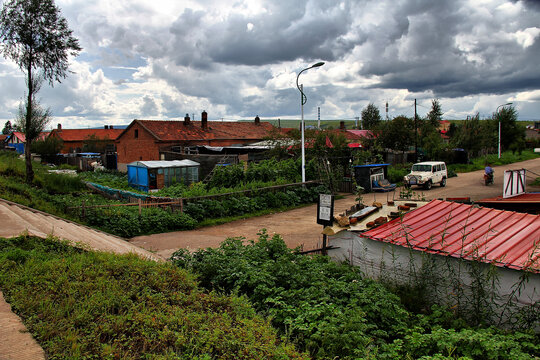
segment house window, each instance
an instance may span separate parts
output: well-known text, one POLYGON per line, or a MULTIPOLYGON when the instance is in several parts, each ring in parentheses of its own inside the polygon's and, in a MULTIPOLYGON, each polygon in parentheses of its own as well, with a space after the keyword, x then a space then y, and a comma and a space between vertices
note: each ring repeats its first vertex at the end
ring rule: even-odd
POLYGON ((139 133, 138 135, 138 129, 135 129, 134 132, 134 137, 137 138, 138 138, 139 133))

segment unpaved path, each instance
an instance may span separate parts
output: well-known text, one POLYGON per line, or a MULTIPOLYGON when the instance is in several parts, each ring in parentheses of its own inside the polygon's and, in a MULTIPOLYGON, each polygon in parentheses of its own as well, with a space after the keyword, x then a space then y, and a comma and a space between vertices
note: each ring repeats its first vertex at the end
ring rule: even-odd
POLYGON ((22 233, 26 233, 40 237, 46 237, 50 235, 76 243, 94 250, 111 252, 122 254, 133 252, 145 258, 149 258, 155 260, 163 260, 154 254, 129 243, 125 239, 102 232, 58 217, 8 201, 0 199, 0 218, 2 221, 0 228, 0 237, 8 238, 17 236, 22 233))
MULTIPOLYGON (((221 225, 189 231, 183 231, 135 237, 129 241, 133 244, 154 252, 163 257, 168 258, 179 248, 194 250, 201 248, 216 247, 226 238, 243 236, 249 239, 256 239, 259 231, 264 228, 271 234, 279 233, 290 248, 302 246, 304 250, 319 248, 322 243, 321 226, 316 223, 316 204, 290 211, 241 220, 221 225)), ((414 188, 416 195, 420 197, 424 197, 428 200, 439 198, 456 197, 470 197, 472 201, 502 195, 503 174, 505 170, 526 169, 540 175, 540 158, 531 160, 508 165, 495 167, 495 184, 487 187, 483 185, 483 170, 461 174, 448 180, 446 187, 442 188, 436 185, 429 191, 414 188)), ((395 193, 372 193, 363 195, 365 204, 370 204, 375 200, 384 203, 393 196, 398 197, 401 189, 397 188, 395 193)), ((335 214, 341 213, 355 203, 354 196, 350 195, 343 199, 337 200, 335 206, 335 214)), ((529 172, 528 183, 532 182, 537 176, 529 172)), ((540 188, 529 188, 528 191, 540 191, 540 188)))
MULTIPOLYGON (((59 237, 95 250, 107 251, 121 254, 128 253, 135 253, 145 258, 162 261, 163 259, 118 237, 107 234, 24 206, 0 199, 0 217, 1 221, 0 232, 0 237, 8 238, 17 236, 24 233, 41 237, 52 235, 59 237)), ((43 350, 26 329, 20 318, 11 311, 11 307, 5 300, 2 292, 0 290, 0 360, 41 360, 46 358, 43 350)))

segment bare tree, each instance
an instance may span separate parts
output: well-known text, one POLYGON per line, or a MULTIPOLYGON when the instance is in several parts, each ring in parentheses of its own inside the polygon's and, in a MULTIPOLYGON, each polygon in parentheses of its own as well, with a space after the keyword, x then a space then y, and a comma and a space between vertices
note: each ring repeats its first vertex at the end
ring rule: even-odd
MULTIPOLYGON (((24 121, 23 129, 27 131, 40 128, 32 125, 34 115, 41 114, 50 119, 50 112, 41 108, 38 103, 39 112, 34 111, 35 95, 39 90, 40 80, 46 80, 52 87, 55 81, 59 82, 66 77, 69 64, 68 60, 69 56, 76 56, 81 50, 77 39, 72 36, 72 31, 68 27, 67 20, 62 16, 59 8, 55 5, 53 0, 12 0, 4 3, 0 16, 0 37, 1 43, 0 52, 7 58, 13 60, 26 75, 27 87, 27 97, 25 102, 24 121), (38 73, 37 78, 34 70, 38 73)), ((32 167, 30 150, 32 141, 36 139, 39 133, 30 132, 25 134, 26 182, 31 183, 34 175, 32 167)), ((38 123, 42 120, 36 119, 38 123)))

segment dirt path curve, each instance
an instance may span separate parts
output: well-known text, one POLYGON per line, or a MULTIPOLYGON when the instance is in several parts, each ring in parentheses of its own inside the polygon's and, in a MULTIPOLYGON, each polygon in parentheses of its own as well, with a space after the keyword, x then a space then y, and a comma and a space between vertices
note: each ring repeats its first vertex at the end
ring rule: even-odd
MULTIPOLYGON (((322 243, 321 226, 316 223, 316 205, 310 205, 299 209, 237 221, 221 225, 189 231, 183 231, 135 237, 129 241, 133 244, 154 252, 163 257, 168 258, 179 248, 194 250, 201 248, 216 247, 224 240, 229 237, 243 236, 249 239, 256 239, 259 231, 264 228, 271 234, 279 233, 290 248, 301 246, 306 250, 320 247, 322 243)), ((495 184, 487 187, 483 185, 482 178, 483 170, 461 174, 448 180, 446 187, 442 188, 436 185, 428 191, 414 189, 417 194, 429 200, 437 198, 458 197, 468 197, 475 200, 502 195, 503 174, 505 170, 511 170, 524 168, 540 175, 540 158, 495 168, 495 184)), ((398 197, 401 189, 397 188, 395 193, 373 193, 363 195, 364 203, 370 204, 375 200, 384 203, 393 196, 398 197)), ((354 196, 350 195, 345 198, 335 202, 335 214, 341 213, 355 203, 354 196)), ((538 176, 529 173, 532 177, 528 177, 528 184, 538 176)), ((540 191, 540 188, 528 188, 527 191, 540 191)))

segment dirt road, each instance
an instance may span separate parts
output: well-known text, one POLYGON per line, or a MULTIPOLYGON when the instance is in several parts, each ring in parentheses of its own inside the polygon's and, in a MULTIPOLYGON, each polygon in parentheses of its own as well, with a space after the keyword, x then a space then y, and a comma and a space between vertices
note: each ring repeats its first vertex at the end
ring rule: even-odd
MULTIPOLYGON (((237 221, 222 225, 189 231, 183 231, 135 237, 129 241, 133 244, 154 252, 166 258, 179 248, 194 250, 201 248, 216 247, 224 240, 229 237, 243 236, 249 239, 256 239, 259 231, 264 228, 271 234, 276 233, 281 235, 290 248, 301 246, 306 250, 320 247, 322 243, 321 226, 316 223, 316 204, 286 212, 237 221)), ((459 174, 455 177, 449 179, 446 187, 442 188, 436 185, 430 190, 414 189, 416 194, 429 200, 438 198, 457 197, 470 197, 472 201, 502 195, 503 177, 504 170, 528 169, 528 184, 539 176, 532 173, 540 174, 540 158, 504 166, 495 167, 495 184, 487 187, 483 185, 483 171, 459 174)), ((398 197, 401 189, 399 188, 393 193, 372 193, 363 195, 365 204, 370 204, 375 200, 384 203, 393 197, 398 197)), ((335 214, 341 213, 355 203, 354 196, 350 195, 343 199, 336 201, 335 208, 335 214)), ((540 188, 527 187, 527 191, 540 191, 540 188)))

